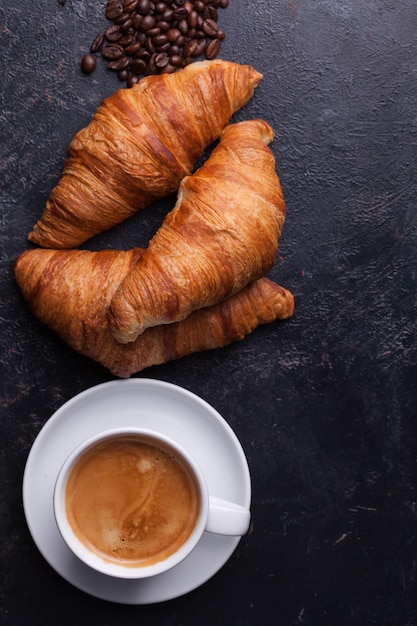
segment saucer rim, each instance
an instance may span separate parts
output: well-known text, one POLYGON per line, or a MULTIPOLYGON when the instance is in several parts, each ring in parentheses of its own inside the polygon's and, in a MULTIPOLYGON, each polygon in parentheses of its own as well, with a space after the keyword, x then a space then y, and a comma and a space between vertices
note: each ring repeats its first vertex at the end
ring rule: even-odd
MULTIPOLYGON (((165 391, 196 405, 208 421, 215 423, 234 450, 240 465, 236 470, 242 490, 237 498, 240 504, 250 507, 251 497, 251 481, 247 460, 240 442, 232 428, 216 409, 198 395, 176 384, 151 378, 132 378, 124 380, 113 380, 90 387, 69 399, 56 410, 40 430, 30 449, 24 470, 22 487, 24 512, 30 533, 35 544, 42 555, 52 568, 63 578, 75 587, 97 598, 123 604, 149 604, 166 601, 186 594, 205 583, 221 569, 230 558, 242 537, 215 536, 205 532, 191 555, 175 568, 175 577, 170 578, 171 572, 166 572, 146 580, 125 581, 121 579, 114 585, 103 585, 102 575, 71 565, 68 558, 64 563, 58 563, 52 551, 47 549, 34 521, 31 487, 42 478, 36 474, 35 460, 42 450, 54 434, 54 427, 58 428, 67 415, 77 409, 77 405, 96 400, 108 391, 130 389, 137 393, 165 391), (193 576, 192 582, 186 578, 186 570, 189 560, 198 558, 205 565, 193 576), (127 587, 127 582, 133 592, 123 590, 123 586, 127 587), (135 583, 138 588, 136 598, 134 587, 135 583), (184 583, 181 578, 181 569, 184 573, 184 583), (140 587, 146 587, 141 594, 140 587)), ((44 477, 44 486, 52 498, 53 486, 57 472, 53 471, 49 477, 44 477)), ((45 522, 51 523, 50 512, 45 509, 42 513, 45 522)), ((135 414, 134 421, 140 425, 144 418, 142 414, 135 414)), ((98 422, 92 432, 98 432, 100 428, 98 422)), ((181 416, 176 416, 173 422, 181 422, 181 416)), ((62 538, 58 534, 58 540, 63 543, 62 538)), ((59 453, 62 462, 64 453, 59 453)), ((84 437, 80 434, 75 439, 84 437)), ((196 430, 203 430, 197 426, 196 430)))

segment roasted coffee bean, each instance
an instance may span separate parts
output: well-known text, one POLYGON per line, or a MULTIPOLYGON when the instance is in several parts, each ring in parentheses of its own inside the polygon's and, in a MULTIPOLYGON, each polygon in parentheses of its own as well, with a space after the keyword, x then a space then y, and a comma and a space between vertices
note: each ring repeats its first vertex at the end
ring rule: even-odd
POLYGON ((106 18, 109 20, 115 20, 123 14, 123 9, 120 3, 118 2, 109 2, 106 9, 106 18))
POLYGON ((196 47, 193 53, 192 54, 193 57, 197 57, 203 54, 207 46, 207 43, 205 39, 200 39, 198 42, 196 47))
POLYGON ((158 13, 163 13, 167 8, 167 4, 164 2, 156 2, 155 7, 155 11, 158 13))
POLYGON ((173 17, 173 10, 170 8, 168 8, 162 13, 161 18, 165 21, 166 21, 170 23, 174 18, 173 17))
POLYGON ((168 42, 169 40, 172 44, 174 42, 180 37, 181 33, 178 28, 173 28, 168 31, 167 30, 167 34, 168 42))
POLYGON ((103 34, 98 34, 100 35, 97 35, 92 44, 90 50, 91 53, 97 52, 101 47, 103 43, 104 38, 103 34))
POLYGON ((153 42, 156 47, 162 46, 169 42, 168 38, 165 34, 161 33, 159 33, 153 37, 153 42))
POLYGON ((194 3, 194 10, 200 13, 204 11, 206 7, 205 3, 201 0, 196 0, 194 3))
POLYGON ((138 53, 141 48, 141 46, 140 42, 136 42, 138 41, 131 43, 130 45, 125 47, 125 54, 129 55, 130 56, 134 56, 138 53))
POLYGON ((111 60, 116 60, 120 58, 123 54, 123 47, 117 44, 110 44, 102 47, 101 53, 104 58, 111 60))
POLYGON ((144 17, 137 13, 135 13, 133 17, 132 27, 135 31, 139 30, 143 18, 144 17))
POLYGON ((117 73, 117 74, 119 81, 124 82, 126 81, 129 75, 128 69, 124 68, 126 69, 119 70, 117 73))
POLYGON ((131 12, 135 11, 138 5, 138 1, 140 0, 124 0, 123 5, 123 10, 127 12, 131 12))
POLYGON ((182 7, 183 8, 179 8, 175 9, 173 15, 174 19, 179 21, 183 19, 187 19, 188 17, 188 12, 186 8, 182 7))
POLYGON ((146 32, 154 27, 156 23, 156 20, 154 16, 150 15, 145 15, 142 20, 141 25, 140 27, 143 32, 146 32))
POLYGON ((124 69, 129 65, 130 61, 129 57, 123 56, 116 60, 110 61, 107 63, 107 67, 110 69, 119 71, 124 69))
POLYGON ((131 28, 133 25, 133 20, 134 19, 130 18, 121 24, 120 25, 120 31, 123 32, 128 32, 131 28))
POLYGON ((139 77, 135 75, 129 75, 127 79, 126 83, 128 87, 132 87, 139 82, 139 77))
POLYGON ((221 44, 219 40, 218 39, 214 39, 210 41, 210 42, 207 46, 205 51, 205 55, 207 60, 213 60, 219 53, 221 48, 221 44))
POLYGON ((170 23, 162 20, 157 22, 156 27, 158 27, 159 28, 161 32, 167 32, 171 27, 170 23))
POLYGON ((205 34, 210 37, 216 37, 217 32, 218 30, 218 26, 216 22, 212 19, 205 19, 203 23, 202 28, 205 34))
POLYGON ((148 38, 146 39, 145 46, 146 50, 152 55, 155 51, 155 47, 152 41, 152 39, 148 38))
POLYGON ((141 43, 142 46, 144 46, 146 42, 147 38, 146 34, 143 32, 141 31, 137 33, 136 40, 141 43))
POLYGON ((146 31, 146 36, 149 38, 153 38, 160 34, 160 29, 155 26, 155 27, 150 29, 146 31))
POLYGON ((183 19, 178 22, 178 28, 183 35, 187 34, 188 32, 188 23, 186 19, 183 19))
POLYGON ((169 63, 161 70, 161 74, 162 74, 169 73, 167 74, 173 73, 179 68, 169 63))
POLYGON ((135 74, 139 75, 143 74, 146 68, 147 64, 144 59, 135 59, 131 62, 130 66, 130 70, 135 74))
POLYGON ((170 64, 176 67, 180 67, 182 64, 182 56, 178 54, 173 54, 170 58, 170 64))
POLYGON ((194 40, 194 39, 189 41, 189 42, 185 44, 183 51, 184 56, 187 57, 193 56, 198 44, 197 40, 194 40))
POLYGON ((215 7, 211 6, 207 6, 203 14, 204 18, 207 19, 211 19, 215 21, 216 23, 218 20, 218 13, 215 7))
POLYGON ((196 28, 198 24, 198 13, 194 10, 190 12, 187 19, 189 27, 192 28, 196 28))
POLYGON ((150 7, 150 1, 148 0, 139 0, 136 10, 140 15, 146 15, 149 13, 150 7))
POLYGON ((121 36, 120 29, 118 25, 113 25, 109 27, 108 27, 105 32, 105 37, 108 41, 112 42, 116 42, 121 36))
POLYGON ((129 34, 123 34, 118 41, 118 44, 125 48, 133 43, 134 39, 133 35, 129 34))
POLYGON ((154 61, 157 68, 164 68, 169 62, 169 55, 164 52, 162 52, 157 54, 156 53, 154 61))
POLYGON ((84 55, 81 60, 81 66, 82 70, 85 74, 89 74, 93 72, 96 67, 96 59, 94 55, 90 53, 84 55))

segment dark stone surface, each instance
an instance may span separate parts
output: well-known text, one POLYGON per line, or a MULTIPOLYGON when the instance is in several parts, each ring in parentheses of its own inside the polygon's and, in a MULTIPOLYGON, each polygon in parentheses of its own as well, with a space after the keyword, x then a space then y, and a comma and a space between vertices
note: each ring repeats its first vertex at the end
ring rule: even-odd
MULTIPOLYGON (((260 328, 240 344, 145 371, 142 375, 182 384, 215 406, 235 430, 247 454, 253 481, 253 528, 222 571, 190 595, 159 605, 140 607, 119 606, 94 599, 68 585, 44 561, 31 540, 21 506, 21 481, 27 454, 40 428, 63 402, 88 387, 111 379, 110 375, 94 363, 75 354, 29 314, 15 284, 12 269, 15 256, 28 247, 26 235, 42 211, 47 196, 59 177, 70 138, 87 122, 102 99, 120 86, 100 61, 94 75, 83 76, 78 63, 97 33, 104 29, 104 2, 21 0, 17 3, 0 2, 1 97, 0 120, 1 277, 1 358, 0 623, 9 625, 84 624, 214 625, 218 624, 417 625, 416 373, 417 183, 415 164, 417 145, 417 14, 415 0, 320 0, 232 1, 220 19, 227 34, 221 57, 251 64, 266 75, 253 100, 235 119, 263 116, 277 131, 273 147, 289 210, 275 267, 270 274, 296 295, 296 312, 293 320, 260 328)), ((145 212, 88 244, 95 249, 146 244, 170 202, 145 212)))

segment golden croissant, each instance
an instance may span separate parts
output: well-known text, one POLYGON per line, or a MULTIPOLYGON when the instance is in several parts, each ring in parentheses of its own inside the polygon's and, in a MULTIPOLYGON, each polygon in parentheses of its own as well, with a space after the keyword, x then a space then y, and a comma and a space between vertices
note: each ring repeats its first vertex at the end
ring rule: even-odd
POLYGON ((114 226, 155 201, 177 191, 180 181, 191 172, 205 148, 217 138, 234 113, 252 97, 255 88, 263 76, 250 66, 220 60, 195 62, 176 73, 145 77, 131 89, 121 89, 103 101, 88 126, 77 133, 70 144, 61 179, 51 193, 41 217, 27 237, 31 242, 49 248, 75 248, 93 236, 114 226))
POLYGON ((127 251, 104 250, 97 252, 82 250, 50 250, 37 248, 23 252, 15 262, 15 273, 18 284, 32 312, 55 332, 76 351, 97 361, 118 377, 127 377, 150 366, 167 362, 200 351, 222 347, 234 341, 242 339, 260 324, 290 317, 293 313, 294 299, 290 292, 266 278, 255 281, 233 297, 217 305, 196 311, 182 322, 150 328, 138 337, 136 341, 128 344, 118 344, 111 334, 106 321, 106 311, 116 288, 142 256, 142 249, 127 251))
POLYGON ((113 297, 109 313, 109 324, 116 339, 121 343, 132 341, 148 327, 176 322, 186 318, 194 310, 210 306, 235 294, 249 283, 265 275, 274 265, 279 238, 285 217, 285 204, 272 153, 268 146, 274 135, 272 128, 265 121, 257 119, 226 126, 218 144, 202 167, 191 176, 185 178, 180 185, 177 202, 149 243, 141 258, 122 283, 113 297))

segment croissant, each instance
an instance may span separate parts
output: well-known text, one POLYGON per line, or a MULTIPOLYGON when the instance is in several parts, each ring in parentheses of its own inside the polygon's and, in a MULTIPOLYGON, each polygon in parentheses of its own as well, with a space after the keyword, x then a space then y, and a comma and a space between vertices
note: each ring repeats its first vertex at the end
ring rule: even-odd
POLYGON ((21 253, 15 264, 15 276, 22 293, 33 313, 54 331, 76 351, 97 361, 117 376, 125 378, 150 366, 167 362, 199 351, 217 348, 241 339, 259 325, 289 317, 293 314, 294 299, 291 293, 266 278, 255 281, 233 297, 219 304, 196 311, 182 322, 150 328, 129 344, 118 344, 111 334, 106 321, 106 311, 116 288, 142 256, 142 250, 137 248, 130 251, 103 250, 98 252, 83 250, 50 250, 37 248, 21 253))
POLYGON ((77 133, 70 144, 61 179, 51 193, 41 217, 27 237, 30 241, 43 247, 58 248, 70 248, 77 247, 91 237, 119 223, 156 200, 177 191, 181 179, 190 173, 206 147, 218 137, 232 115, 250 99, 263 76, 250 66, 219 60, 195 62, 176 73, 145 77, 131 89, 121 89, 103 101, 88 126, 77 133))
POLYGON ((148 327, 175 322, 186 318, 192 311, 220 302, 241 290, 245 285, 265 275, 274 264, 280 235, 285 216, 285 205, 279 180, 275 170, 275 159, 268 146, 274 135, 272 128, 264 120, 250 120, 227 126, 223 132, 219 143, 203 166, 181 183, 176 204, 152 239, 138 262, 119 287, 112 299, 108 317, 111 329, 116 339, 121 343, 132 341, 148 327))

